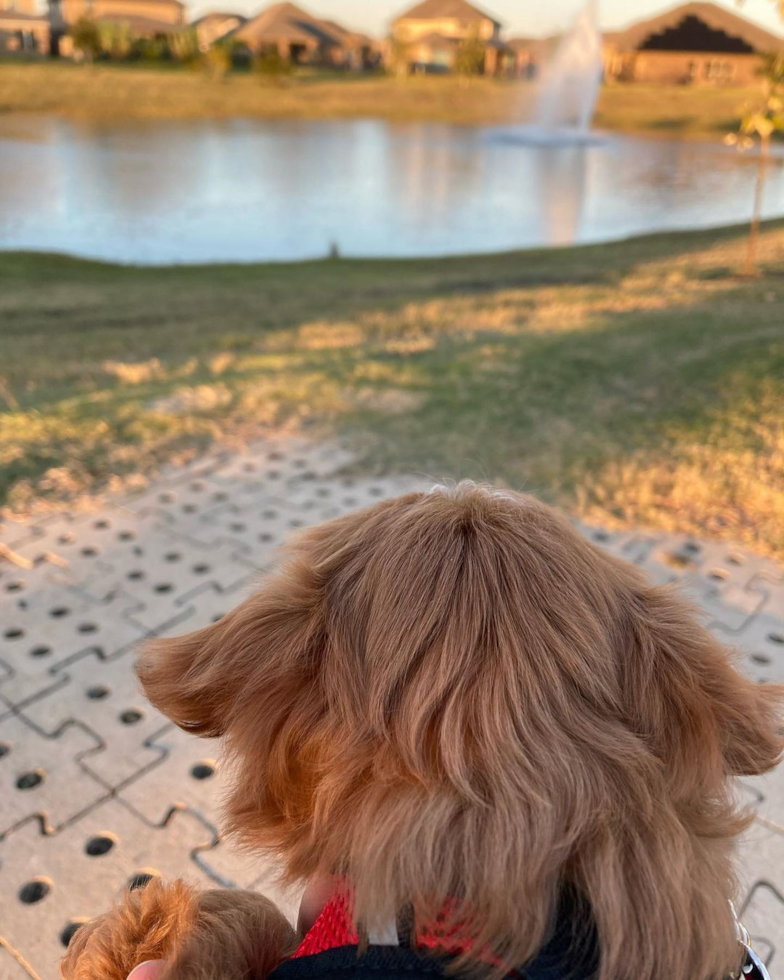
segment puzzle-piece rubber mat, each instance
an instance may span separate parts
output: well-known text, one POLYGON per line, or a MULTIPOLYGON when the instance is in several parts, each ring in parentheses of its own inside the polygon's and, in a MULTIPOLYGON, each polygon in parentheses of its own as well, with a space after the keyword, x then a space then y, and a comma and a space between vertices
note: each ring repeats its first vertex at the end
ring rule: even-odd
MULTIPOLYGON (((278 891, 274 866, 237 850, 220 837, 223 778, 219 746, 184 736, 145 702, 137 688, 133 668, 136 647, 149 636, 180 635, 209 625, 243 601, 273 562, 280 546, 300 529, 429 484, 415 477, 366 478, 343 472, 352 457, 339 447, 309 445, 302 440, 268 440, 243 452, 214 454, 190 466, 171 471, 148 490, 91 514, 59 515, 34 524, 0 522, 0 836, 0 980, 54 979, 69 926, 106 909, 129 883, 148 873, 184 877, 206 887, 212 884, 256 889, 272 895, 293 917, 298 895, 278 891)), ((784 680, 784 568, 737 548, 673 535, 609 531, 578 524, 580 531, 598 546, 641 567, 656 583, 680 582, 721 641, 739 647, 741 667, 761 683, 784 680)), ((784 967, 784 772, 744 782, 740 792, 759 817, 740 850, 741 905, 762 957, 775 969, 784 967)))

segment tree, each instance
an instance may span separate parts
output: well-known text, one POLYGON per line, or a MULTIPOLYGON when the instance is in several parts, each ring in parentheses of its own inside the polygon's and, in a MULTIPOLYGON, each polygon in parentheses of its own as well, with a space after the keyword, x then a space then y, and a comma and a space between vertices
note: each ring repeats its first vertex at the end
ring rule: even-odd
POLYGON ((207 75, 216 80, 224 80, 233 67, 234 46, 230 39, 221 39, 210 45, 202 55, 202 65, 207 75))
POLYGON ((759 145, 759 159, 753 212, 749 236, 746 269, 747 275, 755 275, 758 270, 758 248, 765 189, 771 158, 772 139, 777 132, 784 133, 784 54, 772 54, 765 57, 760 73, 764 83, 762 97, 758 103, 746 107, 738 132, 727 135, 726 142, 744 152, 759 145))
POLYGON ((460 42, 457 53, 455 67, 458 74, 466 78, 473 76, 480 75, 484 72, 486 59, 486 47, 479 35, 474 31, 460 42))
POLYGON ((101 51, 111 59, 124 60, 128 58, 133 46, 133 35, 128 22, 120 22, 110 21, 98 25, 101 51))
POLYGON ((411 50, 409 44, 397 38, 393 38, 391 42, 389 53, 389 65, 393 73, 401 80, 406 79, 409 75, 411 59, 411 50))
POLYGON ((82 59, 90 63, 101 53, 102 49, 100 32, 95 22, 85 17, 80 17, 70 29, 73 46, 76 51, 80 52, 82 59))
POLYGON ((292 65, 291 60, 283 57, 276 45, 260 50, 254 59, 253 64, 254 70, 260 74, 264 80, 270 80, 273 84, 279 85, 283 76, 292 73, 292 65))
POLYGON ((187 64, 199 64, 201 61, 197 35, 195 29, 191 27, 189 29, 174 33, 168 38, 169 49, 173 57, 177 60, 187 64))

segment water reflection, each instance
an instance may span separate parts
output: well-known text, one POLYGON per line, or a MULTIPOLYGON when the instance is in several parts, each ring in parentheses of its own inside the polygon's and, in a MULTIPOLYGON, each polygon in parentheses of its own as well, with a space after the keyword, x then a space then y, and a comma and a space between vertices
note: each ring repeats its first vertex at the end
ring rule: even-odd
MULTIPOLYGON (((601 240, 649 230, 746 220, 751 212, 755 162, 715 144, 611 136, 593 145, 534 146, 504 139, 501 131, 434 124, 393 125, 377 121, 250 121, 144 122, 91 125, 41 117, 0 122, 0 247, 57 250, 115 260, 147 263, 300 258, 324 255, 334 240, 346 255, 429 255, 500 250, 532 245, 601 240)), ((767 215, 784 213, 784 160, 771 169, 766 205, 767 215)))
POLYGON ((588 150, 584 145, 561 146, 542 147, 535 157, 538 178, 542 191, 539 203, 540 238, 542 243, 548 245, 567 245, 579 241, 587 187, 588 150))

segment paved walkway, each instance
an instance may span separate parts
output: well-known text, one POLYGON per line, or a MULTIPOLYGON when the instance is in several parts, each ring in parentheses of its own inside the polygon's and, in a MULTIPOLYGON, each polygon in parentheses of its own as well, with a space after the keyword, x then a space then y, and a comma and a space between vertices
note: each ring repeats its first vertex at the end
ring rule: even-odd
MULTIPOLYGON (((137 498, 88 516, 51 518, 34 526, 0 523, 0 980, 58 977, 57 962, 74 925, 108 908, 128 882, 141 875, 183 876, 205 886, 216 882, 270 891, 270 869, 232 851, 218 836, 221 778, 215 746, 184 736, 144 702, 133 680, 133 648, 144 636, 186 633, 213 621, 243 600, 288 532, 414 488, 417 480, 352 480, 335 475, 348 459, 340 450, 290 442, 259 445, 244 454, 211 458, 176 474, 137 498)), ((645 567, 657 582, 678 579, 703 607, 717 636, 744 649, 744 667, 760 682, 784 679, 784 571, 770 562, 721 545, 640 533, 612 534, 584 526, 583 531, 603 547, 645 567)), ((762 957, 784 972, 784 773, 738 788, 759 814, 741 854, 744 914, 762 957)), ((293 909, 297 896, 274 896, 293 909)))

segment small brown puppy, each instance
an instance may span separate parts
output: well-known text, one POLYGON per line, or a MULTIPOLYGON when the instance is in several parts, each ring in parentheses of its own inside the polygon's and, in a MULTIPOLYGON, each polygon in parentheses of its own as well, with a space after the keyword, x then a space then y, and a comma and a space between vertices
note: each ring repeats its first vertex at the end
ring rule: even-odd
MULTIPOLYGON (((446 906, 459 910, 460 928, 469 933, 455 967, 476 969, 487 950, 511 971, 532 960, 548 940, 563 891, 572 891, 589 909, 598 944, 598 980, 719 980, 739 969, 739 953, 729 901, 734 895, 732 845, 749 820, 732 798, 731 777, 763 773, 778 764, 784 743, 777 715, 783 689, 757 686, 734 669, 728 651, 701 626, 693 609, 670 588, 655 588, 638 570, 586 542, 560 514, 528 497, 465 484, 386 502, 303 533, 282 571, 266 580, 260 592, 218 623, 187 637, 152 642, 141 656, 138 674, 150 701, 188 732, 222 737, 236 777, 226 810, 229 829, 250 847, 281 857, 292 884, 338 873, 351 884, 355 922, 382 923, 398 910, 413 907, 418 921, 435 922, 446 906)), ((235 976, 227 967, 242 936, 222 932, 197 937, 223 965, 209 980, 235 976)))
POLYGON ((165 959, 166 963, 160 980, 242 980, 266 977, 295 947, 295 935, 287 921, 270 901, 255 893, 223 890, 197 891, 178 881, 167 885, 154 878, 147 886, 130 892, 119 907, 80 928, 75 935, 61 964, 61 974, 64 980, 125 980, 136 966, 149 960, 165 959))

